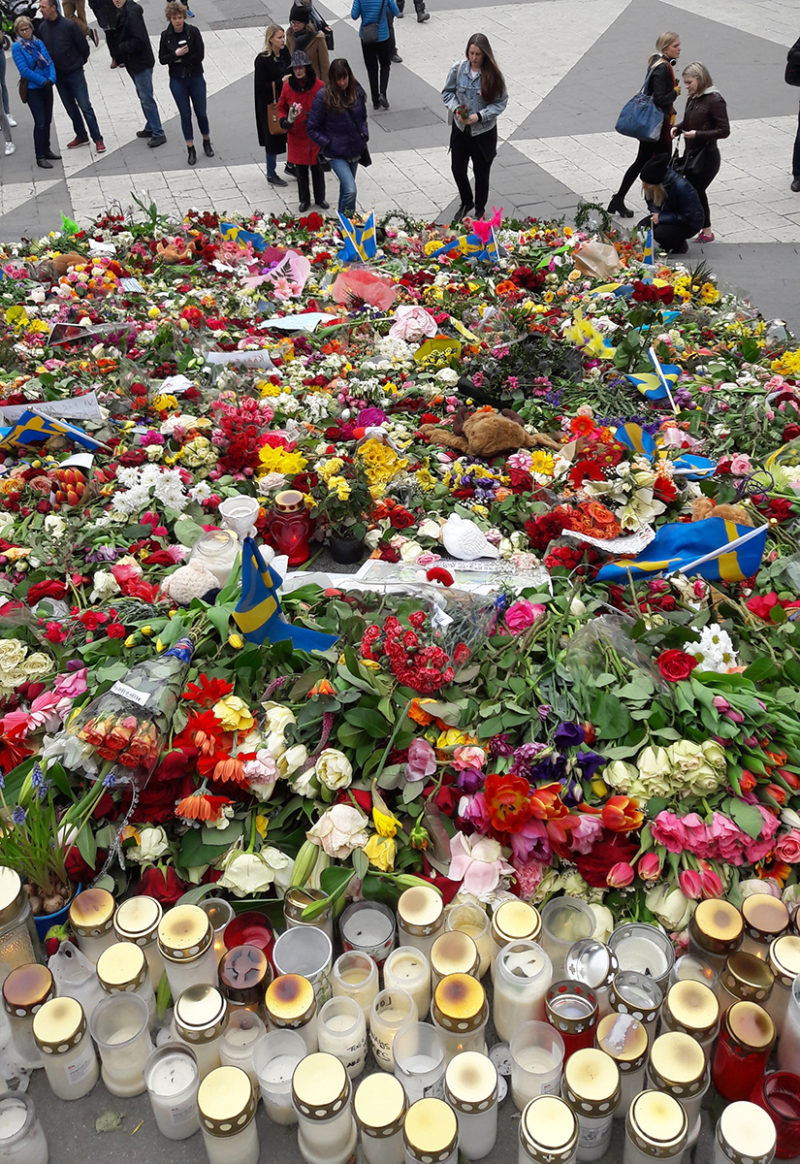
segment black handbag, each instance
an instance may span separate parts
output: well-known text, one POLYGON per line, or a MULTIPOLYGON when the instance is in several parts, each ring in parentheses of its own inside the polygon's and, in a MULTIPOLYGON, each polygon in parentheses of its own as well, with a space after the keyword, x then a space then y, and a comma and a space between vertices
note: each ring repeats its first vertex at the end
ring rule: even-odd
POLYGON ((785 72, 785 83, 792 86, 800 86, 800 39, 792 46, 787 55, 787 62, 785 72))
POLYGON ((379 40, 379 27, 383 16, 386 0, 382 0, 377 22, 365 24, 362 24, 360 35, 362 44, 376 44, 379 40))
POLYGON ((689 180, 702 174, 705 168, 706 156, 706 146, 702 145, 699 149, 689 152, 688 148, 682 156, 678 154, 677 148, 671 160, 670 165, 673 170, 689 180))
POLYGON ((368 167, 372 165, 372 160, 368 146, 366 144, 359 159, 359 164, 364 167, 368 167))

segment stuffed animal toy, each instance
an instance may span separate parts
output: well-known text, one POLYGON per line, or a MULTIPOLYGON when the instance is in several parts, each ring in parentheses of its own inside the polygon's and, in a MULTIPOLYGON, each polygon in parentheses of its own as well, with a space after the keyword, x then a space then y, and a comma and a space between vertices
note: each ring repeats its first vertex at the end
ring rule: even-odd
POLYGON ((561 448, 560 443, 552 438, 543 434, 528 432, 513 412, 506 410, 502 413, 491 410, 481 410, 470 415, 467 410, 460 410, 455 415, 452 429, 437 425, 423 425, 420 429, 421 436, 432 443, 483 459, 489 459, 502 453, 540 446, 556 450, 561 448))
POLYGON ((751 515, 745 506, 737 504, 721 504, 715 505, 713 501, 704 495, 694 500, 692 508, 692 521, 700 521, 710 517, 716 517, 732 521, 739 525, 753 527, 754 523, 751 515))
POLYGON ((68 272, 72 267, 87 263, 87 256, 72 252, 67 252, 62 254, 58 254, 51 258, 44 260, 34 268, 34 276, 41 282, 55 282, 68 272))
POLYGON ((201 598, 211 590, 219 588, 219 583, 216 577, 202 564, 190 561, 187 565, 180 567, 165 579, 161 586, 162 593, 182 606, 188 606, 195 597, 201 598))

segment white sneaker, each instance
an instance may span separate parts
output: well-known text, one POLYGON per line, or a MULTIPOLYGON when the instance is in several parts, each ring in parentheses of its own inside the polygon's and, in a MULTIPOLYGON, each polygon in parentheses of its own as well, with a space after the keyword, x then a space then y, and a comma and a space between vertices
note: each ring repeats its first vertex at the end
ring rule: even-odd
POLYGON ((12 114, 8 114, 7 117, 8 124, 12 127, 17 127, 18 123, 12 114))
POLYGON ((14 153, 16 148, 14 143, 10 141, 5 143, 4 152, 6 156, 10 155, 14 153))

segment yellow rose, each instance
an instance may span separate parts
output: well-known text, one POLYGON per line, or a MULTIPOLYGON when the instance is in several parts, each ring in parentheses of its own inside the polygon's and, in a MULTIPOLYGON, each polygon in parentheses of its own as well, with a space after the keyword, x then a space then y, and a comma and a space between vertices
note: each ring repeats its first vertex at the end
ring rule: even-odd
POLYGON ((255 720, 249 708, 240 697, 233 695, 228 695, 214 705, 213 712, 226 731, 249 731, 255 724, 255 720))
POLYGON ((393 837, 383 837, 376 833, 371 836, 363 849, 364 854, 368 857, 370 864, 381 872, 388 872, 393 869, 396 851, 396 843, 393 837))
POLYGON ((372 812, 373 820, 377 833, 384 838, 390 838, 395 836, 400 823, 393 814, 384 812, 376 806, 373 806, 372 812))

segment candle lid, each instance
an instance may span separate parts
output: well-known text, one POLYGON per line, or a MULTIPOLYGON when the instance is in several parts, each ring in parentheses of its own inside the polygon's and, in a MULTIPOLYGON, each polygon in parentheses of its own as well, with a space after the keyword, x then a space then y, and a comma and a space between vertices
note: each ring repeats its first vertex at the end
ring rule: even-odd
POLYGON ((612 1114, 618 1104, 620 1096, 620 1074, 616 1062, 602 1050, 585 1048, 574 1052, 565 1063, 562 1086, 564 1098, 572 1105, 577 1114, 593 1118, 612 1114))
POLYGON ((608 988, 619 968, 617 956, 609 946, 593 938, 585 938, 578 941, 571 947, 565 960, 565 970, 570 980, 582 982, 594 989, 608 988))
POLYGON ((142 948, 131 942, 123 941, 114 944, 102 952, 98 960, 96 971, 101 987, 108 993, 135 991, 144 982, 148 974, 147 962, 142 948))
POLYGON ((316 1004, 313 986, 307 978, 296 974, 284 974, 274 978, 267 989, 265 997, 265 1004, 270 1021, 281 1027, 299 1027, 310 1021, 316 1010, 316 1004))
POLYGON ((432 1014, 436 1021, 445 1029, 456 1033, 466 1033, 477 1029, 486 1022, 488 1015, 488 1007, 484 988, 478 980, 466 974, 456 973, 445 976, 436 987, 432 1009, 432 1014))
POLYGON ((304 498, 302 493, 296 490, 285 490, 275 495, 275 504, 277 509, 282 512, 291 512, 302 508, 304 504, 304 498))
POLYGON ((656 1088, 670 1094, 677 1099, 690 1098, 704 1090, 708 1082, 705 1056, 702 1048, 695 1038, 681 1032, 668 1032, 657 1037, 652 1044, 647 1072, 649 1082, 656 1088))
POLYGON ((494 912, 491 921, 492 936, 497 944, 501 946, 510 941, 521 939, 537 940, 541 930, 541 917, 538 910, 533 906, 520 900, 503 902, 494 912))
POLYGON ((299 1113, 313 1120, 326 1120, 337 1114, 349 1101, 350 1085, 345 1067, 335 1055, 321 1052, 315 1052, 304 1057, 295 1067, 292 1078, 292 1099, 299 1113))
POLYGON ((624 970, 617 973, 609 990, 609 1002, 613 1010, 622 1013, 629 1013, 644 1023, 653 1023, 658 1016, 663 999, 663 991, 656 980, 648 975, 629 970, 624 970))
POLYGON ((4 925, 13 920, 23 902, 24 892, 21 879, 15 871, 6 866, 0 866, 0 925, 4 925))
POLYGON ((717 1123, 716 1140, 725 1157, 735 1164, 769 1164, 773 1161, 777 1138, 775 1125, 767 1112, 758 1105, 748 1101, 735 1101, 724 1108, 717 1123))
POLYGON ((597 999, 590 989, 581 981, 563 980, 551 985, 545 997, 545 1013, 548 1022, 563 1034, 576 1034, 586 1031, 597 1021, 598 1009, 597 999))
POLYGON ((431 969, 440 979, 452 973, 460 973, 475 976, 479 965, 479 957, 476 944, 468 934, 458 930, 445 932, 436 938, 431 948, 430 957, 431 969))
POLYGON ((603 1017, 598 1024, 595 1037, 598 1048, 613 1058, 621 1071, 635 1070, 643 1064, 647 1056, 648 1044, 647 1030, 639 1020, 628 1014, 611 1013, 603 1017))
POLYGON ((244 944, 232 948, 222 956, 218 969, 219 988, 224 997, 234 1004, 243 1005, 262 1005, 266 988, 272 980, 272 969, 263 951, 255 945, 244 944))
POLYGON ((741 1000, 763 1002, 768 998, 774 983, 774 975, 765 961, 753 954, 738 952, 727 957, 721 976, 721 983, 732 995, 741 1000))
POLYGON ((733 952, 741 944, 744 924, 740 911, 730 903, 720 899, 708 899, 698 903, 689 923, 690 932, 696 943, 703 949, 711 953, 726 955, 733 952))
POLYGON ((774 1023, 764 1008, 754 1002, 737 1002, 729 1008, 725 1016, 725 1026, 732 1039, 747 1051, 762 1052, 770 1049, 774 1043, 776 1035, 774 1023))
POLYGON ((75 896, 69 908, 69 921, 75 933, 80 937, 92 938, 102 936, 112 928, 115 908, 114 898, 109 891, 99 888, 93 888, 84 891, 75 896))
POLYGON ((430 1097, 418 1100, 409 1108, 404 1121, 403 1137, 405 1146, 416 1159, 422 1159, 433 1164, 438 1161, 443 1161, 455 1150, 458 1139, 458 1125, 455 1113, 445 1102, 437 1098, 430 1097))
POLYGON ((126 900, 117 907, 113 920, 114 929, 120 941, 129 941, 142 946, 147 945, 156 938, 158 925, 163 915, 162 905, 155 899, 146 895, 137 895, 126 900))
POLYGON ((626 1126, 630 1139, 646 1156, 654 1158, 674 1158, 685 1146, 688 1136, 688 1122, 686 1112, 680 1103, 670 1095, 654 1090, 645 1090, 634 1097, 627 1115, 626 1126))
POLYGON ((720 1015, 719 1003, 714 992, 707 986, 694 980, 682 980, 670 987, 663 1005, 667 1020, 673 1029, 681 1030, 702 1040, 716 1030, 720 1015))
POLYGON ((800 937, 792 935, 783 935, 774 939, 770 945, 768 963, 777 981, 784 987, 791 987, 795 979, 800 973, 800 937))
POLYGON ((396 1077, 379 1071, 365 1078, 359 1085, 354 1097, 353 1108, 355 1119, 362 1132, 375 1138, 387 1138, 393 1136, 402 1130, 407 1108, 406 1094, 402 1084, 396 1077))
POLYGON ((478 1114, 487 1110, 498 1100, 498 1072, 496 1066, 488 1056, 482 1053, 473 1051, 465 1051, 455 1055, 446 1068, 444 1079, 444 1096, 447 1103, 456 1110, 464 1114, 478 1114))
POLYGON ((283 905, 284 917, 300 924, 312 924, 316 925, 329 916, 332 908, 330 905, 311 922, 305 922, 302 916, 305 909, 312 904, 327 899, 328 895, 321 890, 296 887, 291 887, 286 892, 283 905))
POLYGON ((658 926, 643 922, 626 922, 617 926, 609 938, 609 945, 616 954, 621 971, 633 971, 644 974, 658 983, 665 982, 675 961, 675 951, 669 936, 658 926), (646 956, 646 964, 642 966, 642 943, 648 952, 646 956))
POLYGON ((53 977, 49 969, 37 963, 29 963, 10 970, 3 983, 2 990, 4 1005, 7 1014, 18 1017, 34 1015, 46 1001, 55 994, 55 989, 53 977))
POLYGON ((227 1020, 227 1001, 215 987, 204 984, 197 984, 187 988, 180 994, 174 1009, 175 1028, 180 1037, 190 1043, 200 1043, 207 1042, 219 1036, 225 1028, 227 1020))
POLYGON ((221 1066, 209 1072, 200 1084, 197 1096, 197 1104, 203 1129, 213 1136, 223 1138, 236 1135, 254 1118, 259 1097, 248 1074, 237 1066, 221 1066))
POLYGON ((529 1101, 522 1113, 520 1125, 520 1137, 527 1152, 536 1158, 538 1164, 569 1164, 576 1148, 579 1132, 578 1120, 572 1108, 560 1097, 548 1095, 540 1095, 529 1101))
POLYGON ((149 1091, 158 1091, 152 1078, 153 1072, 163 1060, 172 1057, 184 1059, 192 1068, 192 1080, 187 1086, 196 1085, 198 1078, 197 1056, 192 1048, 181 1043, 167 1042, 155 1048, 146 1060, 143 1073, 146 1085, 149 1091))
POLYGON ((70 997, 63 996, 50 999, 43 1004, 33 1018, 33 1033, 36 1044, 46 1054, 63 1053, 76 1046, 86 1033, 87 1024, 83 1008, 78 1001, 70 997))
POLYGON ((443 900, 439 892, 432 887, 422 886, 415 886, 404 891, 398 900, 397 913, 406 931, 414 936, 430 936, 441 925, 444 909, 443 900))
POLYGON ((741 909, 746 934, 756 942, 767 943, 787 930, 789 925, 789 913, 786 905, 779 899, 765 893, 750 895, 744 899, 741 909))
POLYGON ((202 909, 195 905, 175 906, 166 913, 158 925, 158 943, 162 954, 170 960, 178 962, 191 960, 200 956, 208 949, 213 940, 213 930, 210 920, 202 909))

